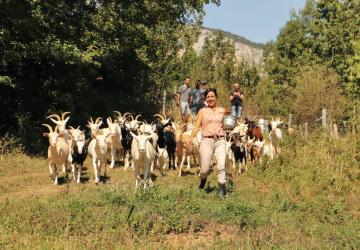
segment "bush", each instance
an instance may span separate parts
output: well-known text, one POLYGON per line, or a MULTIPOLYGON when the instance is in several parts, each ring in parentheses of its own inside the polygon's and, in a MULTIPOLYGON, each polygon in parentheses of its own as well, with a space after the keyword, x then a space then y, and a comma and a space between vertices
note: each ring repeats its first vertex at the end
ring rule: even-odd
POLYGON ((12 136, 8 134, 7 133, 4 137, 0 137, 0 155, 3 155, 11 153, 16 152, 22 151, 22 145, 20 144, 20 140, 14 136, 12 136))
POLYGON ((339 85, 339 77, 334 71, 321 66, 316 66, 310 67, 304 66, 295 77, 295 87, 293 91, 294 100, 291 103, 291 111, 295 116, 299 118, 299 122, 303 123, 309 121, 313 121, 317 119, 321 113, 322 108, 326 108, 328 113, 335 119, 340 115, 346 99, 341 95, 341 91, 339 85))

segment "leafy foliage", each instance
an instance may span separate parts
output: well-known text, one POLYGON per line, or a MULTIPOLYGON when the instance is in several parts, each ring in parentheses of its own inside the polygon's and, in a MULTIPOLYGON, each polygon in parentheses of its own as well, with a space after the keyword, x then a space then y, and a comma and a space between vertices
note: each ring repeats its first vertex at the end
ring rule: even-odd
POLYGON ((359 1, 346 0, 344 1, 333 0, 329 1, 318 1, 308 0, 306 5, 299 15, 293 14, 292 18, 281 31, 274 45, 269 47, 271 52, 267 51, 267 70, 277 83, 287 83, 294 85, 294 77, 302 65, 310 65, 321 64, 327 67, 333 68, 340 76, 342 89, 350 96, 355 98, 359 98, 358 91, 359 80, 357 76, 358 61, 356 58, 358 47, 356 42, 359 35, 360 20, 358 16, 360 5, 359 1))
POLYGON ((194 35, 202 20, 204 3, 208 2, 219 4, 219 1, 188 0, 176 1, 124 1, 120 0, 102 1, 48 1, 14 0, 15 1, 0 1, 0 49, 0 103, 2 114, 0 124, 10 120, 2 129, 2 133, 10 129, 19 130, 18 118, 30 114, 30 123, 38 124, 42 122, 45 115, 52 112, 71 111, 76 119, 69 123, 84 123, 87 117, 107 114, 116 109, 145 113, 158 111, 161 89, 169 87, 179 61, 177 54, 181 48, 193 42, 194 35))

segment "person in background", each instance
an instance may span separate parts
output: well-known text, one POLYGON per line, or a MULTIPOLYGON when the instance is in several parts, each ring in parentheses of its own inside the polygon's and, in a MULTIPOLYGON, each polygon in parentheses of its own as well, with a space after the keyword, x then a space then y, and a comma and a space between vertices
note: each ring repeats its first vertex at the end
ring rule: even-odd
POLYGON ((183 83, 178 89, 177 94, 177 98, 176 102, 177 106, 180 106, 180 110, 182 117, 182 121, 186 123, 187 123, 189 118, 190 112, 189 99, 189 95, 191 91, 191 88, 189 87, 190 81, 190 76, 186 77, 183 83))
POLYGON ((192 144, 195 137, 200 128, 202 137, 199 150, 200 154, 200 182, 199 189, 204 189, 211 165, 211 160, 214 154, 216 159, 218 182, 218 192, 220 198, 224 198, 226 193, 225 186, 225 180, 226 176, 225 167, 226 154, 225 143, 225 134, 223 121, 226 113, 227 113, 225 109, 217 106, 217 92, 215 88, 210 88, 205 91, 204 96, 208 106, 201 109, 200 110, 196 119, 195 125, 193 129, 188 143, 192 144))
POLYGON ((201 95, 204 108, 205 107, 207 107, 207 105, 204 95, 205 92, 208 88, 207 83, 204 79, 202 82, 201 80, 201 87, 200 87, 202 95, 201 95))
POLYGON ((190 99, 191 108, 192 114, 196 117, 199 111, 203 106, 204 108, 204 100, 203 96, 204 92, 201 88, 201 82, 200 80, 196 80, 195 84, 196 84, 194 89, 193 87, 189 95, 190 99))
POLYGON ((229 95, 229 99, 231 103, 231 115, 237 118, 238 119, 241 115, 242 113, 244 96, 239 87, 239 83, 234 83, 233 86, 233 88, 229 95))

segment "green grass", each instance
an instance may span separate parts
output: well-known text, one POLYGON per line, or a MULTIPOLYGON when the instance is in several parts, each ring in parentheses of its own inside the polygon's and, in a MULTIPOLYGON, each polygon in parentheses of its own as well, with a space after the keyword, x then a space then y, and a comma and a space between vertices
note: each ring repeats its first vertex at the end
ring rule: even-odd
MULTIPOLYGON (((312 135, 306 142, 300 137, 285 137, 282 143, 282 154, 268 164, 250 166, 248 172, 237 176, 233 190, 224 201, 217 199, 216 190, 210 193, 197 191, 198 179, 194 168, 189 175, 179 178, 174 171, 169 171, 165 177, 158 177, 155 181, 155 187, 134 193, 135 180, 132 171, 124 172, 122 167, 108 172, 110 179, 107 183, 98 185, 93 184, 93 172, 89 161, 86 161, 88 181, 78 186, 71 181, 56 187, 51 184, 46 159, 32 158, 20 153, 11 153, 0 156, 0 248, 11 249, 92 249, 113 248, 117 249, 140 248, 146 249, 189 248, 196 249, 200 248, 285 249, 360 249, 360 196, 359 186, 360 178, 359 163, 354 156, 358 153, 357 142, 350 136, 336 140, 325 134, 312 135)), ((216 186, 216 177, 214 171, 209 178, 210 190, 216 186)))

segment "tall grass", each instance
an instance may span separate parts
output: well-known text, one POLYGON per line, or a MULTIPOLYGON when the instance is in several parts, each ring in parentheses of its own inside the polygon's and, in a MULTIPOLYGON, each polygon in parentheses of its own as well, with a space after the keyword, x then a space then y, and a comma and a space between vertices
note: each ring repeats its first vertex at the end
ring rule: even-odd
MULTIPOLYGON (((157 178, 155 187, 135 193, 133 188, 134 180, 132 174, 125 180, 126 184, 118 182, 111 183, 94 187, 92 182, 79 186, 72 192, 65 191, 50 195, 12 197, 10 189, 4 189, 8 195, 0 203, 0 248, 49 248, 54 249, 142 248, 150 249, 169 248, 271 248, 360 249, 360 243, 359 192, 360 170, 359 161, 355 158, 358 142, 352 135, 337 140, 320 131, 305 140, 299 136, 290 137, 286 136, 282 142, 282 154, 271 162, 252 166, 247 173, 237 176, 234 188, 225 201, 217 199, 216 190, 210 193, 197 191, 198 177, 190 175, 179 178, 174 174, 169 173, 163 178, 157 178)), ((0 164, 1 175, 0 186, 16 171, 3 169, 13 164, 20 168, 18 159, 26 157, 18 153, 6 156, 0 164)), ((23 171, 39 164, 39 159, 23 159, 23 171)), ((36 171, 47 172, 46 162, 40 159, 44 167, 35 167, 36 171)), ((210 190, 215 187, 216 177, 213 173, 210 178, 210 190)), ((124 176, 123 169, 108 173, 114 176, 124 176)), ((34 178, 26 187, 38 184, 34 178)), ((77 185, 69 182, 69 187, 77 185)))

